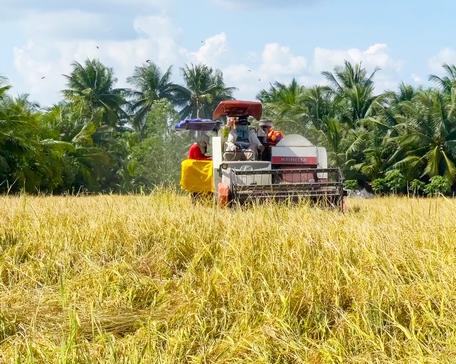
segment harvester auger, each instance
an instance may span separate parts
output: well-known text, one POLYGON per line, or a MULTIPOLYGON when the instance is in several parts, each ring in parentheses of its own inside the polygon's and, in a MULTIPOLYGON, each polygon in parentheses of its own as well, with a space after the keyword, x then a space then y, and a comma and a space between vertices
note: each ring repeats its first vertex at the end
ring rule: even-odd
MULTIPOLYGON (((265 131, 261 126, 271 122, 261 120, 262 106, 260 102, 231 100, 221 102, 213 113, 213 120, 186 120, 176 125, 176 130, 195 130, 205 132, 213 131, 218 135, 212 137, 212 161, 186 159, 182 163, 181 188, 187 192, 207 194, 212 193, 219 206, 240 206, 255 202, 273 201, 278 202, 290 202, 309 201, 311 204, 345 211, 343 178, 339 168, 328 168, 326 148, 315 146, 304 137, 296 134, 283 136, 271 144, 265 131), (251 116, 259 121, 260 127, 255 128, 251 127, 250 133, 254 133, 265 149, 262 153, 246 153, 251 150, 244 144, 236 144, 236 151, 228 150, 227 145, 228 138, 221 128, 222 123, 218 120, 222 115, 235 120, 251 116)), ((236 129, 231 129, 229 133, 236 133, 236 129)))

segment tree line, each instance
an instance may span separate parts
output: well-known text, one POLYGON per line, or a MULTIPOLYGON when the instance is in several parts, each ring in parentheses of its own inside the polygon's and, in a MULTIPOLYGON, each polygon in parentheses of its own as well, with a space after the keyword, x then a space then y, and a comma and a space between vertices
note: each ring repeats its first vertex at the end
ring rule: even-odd
POLYGON ((83 64, 74 61, 71 74, 65 76, 68 87, 61 91, 61 101, 51 107, 44 109, 29 100, 29 95, 10 96, 11 86, 5 76, 0 76, 0 193, 12 193, 23 191, 30 193, 70 193, 89 192, 98 193, 109 192, 122 193, 149 190, 157 186, 175 186, 179 184, 180 164, 192 142, 190 135, 177 135, 173 129, 175 123, 186 117, 210 118, 215 107, 221 100, 232 99, 234 88, 225 86, 222 73, 202 64, 184 66, 180 69, 185 85, 180 85, 172 82, 172 65, 164 72, 151 60, 135 68, 133 74, 127 81, 131 88, 116 88, 117 79, 112 68, 107 67, 97 60, 88 60, 83 64))
POLYGON ((328 86, 302 87, 294 80, 289 84, 275 83, 267 90, 260 91, 257 97, 265 106, 266 114, 275 119, 284 131, 303 134, 315 144, 326 146, 331 166, 340 166, 346 181, 346 187, 352 189, 363 188, 372 189, 376 194, 395 193, 424 194, 449 193, 454 186, 456 174, 456 66, 444 64, 445 77, 430 75, 429 80, 434 82, 430 88, 417 87, 401 82, 396 91, 388 90, 377 95, 374 91, 374 76, 380 69, 368 74, 361 64, 345 62, 343 66, 336 66, 332 72, 322 72, 328 86))
MULTIPOLYGON (((29 95, 11 96, 12 87, 5 76, 0 76, 0 193, 49 193, 106 192, 123 193, 145 191, 161 186, 179 186, 180 163, 185 157, 192 140, 190 135, 174 133, 173 125, 186 117, 211 118, 213 110, 221 100, 233 99, 235 88, 226 86, 221 72, 203 64, 187 65, 179 69, 183 80, 182 85, 171 82, 173 66, 163 71, 153 62, 149 61, 135 68, 132 76, 127 79, 130 88, 116 88, 117 80, 112 69, 95 60, 88 59, 83 65, 74 61, 70 75, 64 75, 67 88, 61 91, 61 101, 47 109, 29 100, 29 95)), ((294 79, 288 84, 277 82, 258 92, 257 98, 264 106, 263 117, 275 120, 276 128, 288 133, 302 134, 314 143, 327 149, 330 166, 340 166, 349 189, 366 188, 379 194, 396 193, 432 194, 438 192, 449 193, 455 184, 456 170, 456 66, 443 64, 446 76, 430 75, 435 86, 426 88, 400 83, 397 90, 375 93, 374 77, 379 69, 369 74, 361 64, 345 63, 322 73, 328 85, 302 86, 294 79)))

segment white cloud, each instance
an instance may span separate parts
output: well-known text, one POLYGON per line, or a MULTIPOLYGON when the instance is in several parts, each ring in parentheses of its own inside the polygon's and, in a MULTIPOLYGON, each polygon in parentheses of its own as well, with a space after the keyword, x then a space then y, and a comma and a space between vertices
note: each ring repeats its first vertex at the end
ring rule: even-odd
POLYGON ((203 41, 203 45, 195 52, 187 52, 188 61, 195 63, 202 63, 212 67, 219 67, 228 56, 229 58, 229 48, 227 42, 227 37, 224 31, 221 33, 213 36, 203 41))
MULTIPOLYGON (((398 73, 401 67, 401 63, 393 59, 386 44, 375 44, 364 50, 357 49, 339 50, 316 48, 310 65, 304 56, 294 53, 291 48, 275 43, 267 43, 260 54, 250 52, 241 57, 236 58, 231 54, 227 33, 221 32, 206 39, 197 50, 184 49, 180 45, 184 36, 182 30, 168 17, 156 14, 140 16, 123 23, 125 27, 131 28, 131 34, 123 39, 108 36, 109 31, 103 17, 98 14, 71 11, 64 14, 52 13, 27 18, 27 22, 34 20, 37 24, 31 23, 24 24, 31 39, 37 39, 31 35, 36 32, 47 35, 38 41, 31 41, 22 47, 16 47, 14 51, 15 66, 26 82, 28 91, 41 102, 48 105, 58 100, 57 92, 65 87, 66 79, 60 75, 71 73, 73 60, 83 64, 87 59, 98 59, 108 67, 112 67, 118 80, 117 87, 127 87, 126 78, 132 75, 135 66, 139 66, 149 59, 156 63, 164 70, 174 64, 174 82, 180 82, 178 68, 190 63, 203 63, 223 71, 226 86, 236 86, 240 90, 234 94, 238 98, 253 99, 260 90, 277 81, 287 83, 295 78, 303 85, 310 86, 324 82, 320 71, 332 71, 335 66, 343 66, 344 59, 354 63, 360 62, 371 73, 377 65, 383 70, 375 75, 376 84, 382 89, 395 87, 399 80, 398 73), (80 33, 59 37, 58 33, 70 32, 79 24, 84 24, 97 33, 98 37, 90 37, 80 33), (96 23, 93 29, 87 26, 92 23, 96 23)), ((138 4, 145 0, 136 0, 138 4)), ((127 0, 116 0, 122 2, 127 0)))
POLYGON ((456 52, 450 48, 443 48, 437 55, 433 57, 429 60, 429 67, 432 73, 441 74, 443 71, 443 67, 442 69, 443 64, 456 64, 456 52))
POLYGON ((255 63, 260 61, 260 56, 255 52, 248 52, 246 58, 248 61, 255 62, 255 63))
POLYGON ((64 87, 56 88, 55 85, 63 85, 62 76, 56 72, 56 64, 51 63, 46 61, 46 53, 44 49, 36 45, 33 41, 29 41, 23 48, 14 48, 14 62, 15 66, 21 74, 29 88, 26 92, 32 95, 32 101, 37 101, 42 104, 45 94, 48 100, 55 100, 59 98, 58 91, 64 87), (36 100, 36 95, 40 96, 39 100, 36 100))
POLYGON ((113 68, 115 75, 118 79, 118 87, 127 87, 126 78, 132 75, 135 66, 141 65, 148 59, 152 60, 165 70, 171 65, 177 63, 177 48, 165 38, 159 38, 154 40, 148 39, 139 39, 132 41, 107 41, 103 42, 83 41, 69 43, 59 42, 53 44, 39 45, 32 42, 21 48, 15 48, 14 53, 16 68, 30 87, 30 93, 39 94, 40 101, 48 104, 55 101, 55 92, 49 91, 64 89, 66 80, 61 74, 70 74, 72 70, 71 63, 75 61, 82 64, 88 59, 99 59, 105 66, 113 68), (41 80, 42 76, 46 76, 46 80, 41 80))
POLYGON ((239 90, 235 93, 235 97, 241 99, 253 100, 261 89, 265 89, 269 88, 270 84, 277 81, 286 83, 291 81, 293 77, 297 78, 303 74, 308 72, 306 59, 302 56, 294 55, 288 47, 281 46, 277 43, 271 43, 265 45, 264 49, 260 57, 256 56, 252 53, 248 53, 246 59, 251 62, 259 61, 259 65, 255 67, 250 67, 244 64, 234 63, 222 69, 226 86, 236 86, 239 90))
POLYGON ((313 61, 309 64, 303 56, 293 54, 290 48, 281 46, 277 43, 265 44, 258 67, 252 59, 252 55, 248 54, 248 58, 253 67, 240 64, 235 64, 223 69, 226 84, 230 86, 234 85, 240 90, 234 95, 239 98, 253 99, 261 89, 268 89, 270 85, 277 81, 287 84, 294 78, 302 85, 311 86, 318 84, 326 84, 326 80, 321 74, 322 70, 332 72, 336 66, 343 66, 345 59, 353 64, 362 62, 362 67, 366 68, 368 75, 378 67, 382 70, 377 72, 374 77, 377 92, 381 92, 387 89, 395 89, 400 81, 400 71, 402 67, 402 62, 394 59, 390 56, 388 46, 384 44, 375 44, 364 50, 355 48, 344 50, 325 49, 317 47, 314 51, 313 61))
POLYGON ((376 88, 378 92, 388 89, 395 88, 400 79, 399 73, 403 67, 403 62, 394 59, 390 56, 387 44, 373 44, 365 51, 355 48, 344 50, 334 50, 317 47, 314 52, 314 58, 312 68, 312 72, 315 76, 323 71, 327 71, 332 72, 335 66, 343 66, 345 60, 353 64, 362 62, 362 66, 366 69, 368 75, 375 70, 376 66, 382 70, 377 72, 374 77, 376 88))
MULTIPOLYGON (((146 38, 129 43, 134 45, 140 40, 143 53, 155 62, 162 66, 168 66, 178 61, 181 53, 183 52, 179 44, 183 36, 182 29, 175 26, 169 18, 157 16, 153 16, 149 17, 135 18, 134 25, 135 30, 140 34, 146 34, 146 38)), ((132 59, 134 65, 135 63, 132 59)))
POLYGON ((39 33, 41 38, 66 39, 66 40, 90 37, 94 38, 99 36, 106 31, 106 25, 102 24, 102 17, 98 14, 83 12, 79 10, 71 10, 63 12, 33 13, 26 16, 18 23, 27 35, 33 36, 39 33))
POLYGON ((413 82, 420 83, 422 82, 422 78, 421 78, 418 76, 414 74, 413 75, 412 73, 411 78, 415 81, 413 82))
MULTIPOLYGON (((70 74, 73 69, 71 65, 74 61, 84 64, 87 59, 99 59, 105 66, 113 68, 115 76, 118 80, 117 87, 129 87, 125 80, 133 74, 134 67, 143 64, 149 59, 158 64, 164 72, 169 66, 174 65, 173 77, 175 82, 180 82, 178 68, 189 62, 197 63, 201 62, 216 68, 228 65, 229 50, 225 33, 218 34, 207 39, 195 53, 181 48, 176 40, 182 35, 180 29, 176 29, 169 19, 155 16, 135 19, 134 30, 142 36, 136 40, 114 41, 106 40, 102 41, 86 40, 80 40, 71 42, 55 41, 42 42, 38 44, 31 41, 25 46, 15 48, 14 53, 16 68, 26 82, 28 90, 34 97, 38 97, 40 103, 47 106, 59 99, 58 92, 66 87, 66 80, 61 74, 70 74)), ((227 82, 228 87, 236 84, 227 82)))
POLYGON ((349 58, 350 56, 348 51, 326 49, 317 47, 314 51, 314 55, 313 64, 311 67, 313 72, 331 71, 337 65, 343 65, 345 59, 349 58))
POLYGON ((293 55, 288 47, 281 46, 277 43, 271 43, 266 45, 262 54, 260 71, 268 76, 273 75, 278 76, 299 74, 305 71, 307 67, 307 62, 305 58, 301 56, 297 56, 293 55))
POLYGON ((182 30, 174 25, 170 18, 165 17, 157 15, 147 16, 136 17, 133 22, 133 27, 137 33, 146 35, 151 38, 158 37, 163 37, 165 36, 171 39, 178 39, 182 37, 182 30))
POLYGON ((315 71, 331 71, 336 66, 343 65, 345 60, 346 60, 352 63, 358 63, 362 62, 363 66, 365 67, 374 69, 375 67, 386 68, 391 68, 399 71, 401 67, 401 63, 393 60, 389 55, 389 51, 386 44, 374 44, 364 51, 356 48, 346 50, 335 50, 325 49, 317 47, 314 53, 314 63, 315 71))
MULTIPOLYGON (((65 87, 66 79, 60 75, 72 73, 71 63, 75 61, 83 63, 88 59, 99 59, 105 66, 113 68, 115 75, 119 81, 117 87, 127 87, 126 78, 132 75, 135 66, 141 65, 148 59, 152 60, 165 70, 171 65, 181 63, 182 57, 182 50, 177 42, 182 35, 182 31, 178 28, 166 17, 151 16, 149 17, 138 17, 132 22, 131 27, 136 35, 135 39, 118 40, 102 39, 76 39, 72 41, 66 41, 51 36, 52 31, 48 33, 48 37, 43 37, 39 42, 30 40, 24 47, 14 47, 14 61, 17 71, 23 78, 27 85, 28 92, 34 96, 37 95, 41 103, 48 105, 56 101, 56 93, 65 87)), ((98 15, 77 12, 72 14, 75 18, 71 23, 89 21, 98 15)), ((56 27, 55 31, 59 31, 59 25, 54 24, 48 28, 56 27)), ((68 16, 61 20, 61 24, 72 17, 68 16)))
POLYGON ((254 100, 257 93, 262 89, 268 86, 268 79, 264 77, 260 71, 253 69, 251 69, 245 65, 241 64, 234 64, 222 69, 225 83, 228 87, 233 86, 239 88, 235 93, 235 97, 239 99, 254 100))
POLYGON ((385 44, 372 44, 367 50, 361 53, 368 55, 373 55, 377 54, 383 50, 387 50, 387 45, 385 44))

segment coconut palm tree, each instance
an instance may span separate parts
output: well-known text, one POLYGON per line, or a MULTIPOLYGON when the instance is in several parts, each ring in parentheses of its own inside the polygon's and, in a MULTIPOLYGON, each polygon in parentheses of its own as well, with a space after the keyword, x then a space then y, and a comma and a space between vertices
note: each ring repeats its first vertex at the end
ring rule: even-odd
MULTIPOLYGON (((89 122, 78 117, 79 113, 78 107, 73 103, 68 103, 62 102, 48 109, 41 119, 41 124, 46 127, 49 132, 47 138, 59 139, 60 149, 63 153, 60 154, 57 163, 62 165, 61 170, 62 180, 57 191, 65 191, 73 189, 77 190, 81 187, 94 189, 92 190, 100 189, 100 181, 109 171, 111 167, 109 152, 100 147, 100 142, 96 140, 96 134, 103 134, 103 130, 107 126, 97 127, 94 122, 89 122)), ((115 144, 117 140, 112 140, 111 143, 115 144)))
POLYGON ((323 130, 325 132, 332 128, 329 126, 328 121, 336 117, 336 106, 331 97, 331 88, 324 86, 315 86, 310 88, 306 88, 301 98, 301 101, 308 111, 307 114, 307 123, 319 130, 323 130))
POLYGON ((456 66, 454 65, 444 64, 442 66, 448 75, 441 77, 434 75, 430 75, 428 80, 436 82, 437 86, 446 94, 450 94, 452 88, 456 87, 456 66))
POLYGON ((25 94, 17 97, 11 97, 5 94, 0 101, 0 179, 2 183, 5 181, 10 184, 16 183, 16 188, 21 188, 25 187, 27 191, 33 191, 35 186, 38 186, 39 176, 41 166, 39 157, 42 150, 42 145, 38 139, 40 128, 39 120, 40 114, 37 104, 33 103, 28 100, 29 95, 25 94))
POLYGON ((171 82, 172 72, 172 65, 163 73, 160 68, 154 62, 149 62, 139 67, 135 67, 134 75, 130 77, 126 80, 135 88, 127 93, 132 99, 129 110, 134 113, 132 123, 135 130, 142 132, 146 124, 146 116, 152 108, 155 102, 161 99, 167 99, 175 106, 181 105, 186 94, 186 89, 182 86, 171 82))
POLYGON ((363 118, 371 115, 372 107, 375 103, 381 102, 383 95, 374 96, 374 85, 373 78, 376 72, 381 69, 377 68, 368 76, 366 71, 360 63, 353 66, 350 62, 346 61, 344 67, 336 66, 333 73, 326 71, 322 73, 329 83, 333 96, 334 103, 338 105, 340 112, 339 119, 353 127, 357 126, 363 118))
POLYGON ((234 87, 226 87, 223 78, 222 72, 218 70, 214 70, 206 65, 202 64, 192 65, 190 66, 186 65, 180 69, 187 88, 184 93, 183 98, 180 102, 185 105, 179 114, 184 117, 188 116, 200 118, 212 118, 213 111, 219 102, 223 100, 229 100, 233 99, 233 92, 237 89, 234 87))
POLYGON ((454 181, 456 177, 456 169, 455 165, 456 155, 456 90, 452 88, 449 95, 433 89, 419 92, 412 101, 404 103, 404 110, 403 121, 396 127, 401 134, 395 138, 399 146, 397 153, 403 156, 399 161, 395 163, 394 167, 401 169, 418 172, 423 176, 431 177, 437 175, 446 176, 450 181, 454 181))
POLYGON ((9 83, 8 79, 4 76, 0 74, 0 99, 4 97, 5 96, 7 91, 11 88, 11 85, 9 83))
POLYGON ((335 118, 325 117, 321 120, 322 129, 316 129, 318 132, 318 145, 326 147, 328 154, 329 164, 337 167, 341 167, 346 163, 347 137, 346 138, 347 131, 345 125, 335 118))
POLYGON ((299 85, 295 78, 293 78, 289 85, 277 82, 270 86, 270 90, 261 90, 256 97, 263 103, 265 109, 268 109, 270 114, 276 117, 281 118, 287 117, 290 114, 296 114, 296 109, 299 104, 300 97, 301 97, 305 88, 299 85))
POLYGON ((390 135, 391 130, 388 125, 383 122, 381 118, 377 117, 375 118, 368 118, 363 121, 363 126, 350 131, 346 140, 349 144, 346 150, 347 161, 346 163, 350 170, 358 174, 358 178, 370 181, 383 177, 392 164, 391 157, 394 153, 394 147, 391 142, 390 135))
POLYGON ((256 97, 262 102, 264 109, 264 115, 269 118, 273 119, 277 125, 282 127, 285 131, 292 132, 302 132, 305 126, 308 113, 306 106, 301 102, 305 88, 302 86, 293 78, 289 85, 278 82, 271 84, 269 90, 261 90, 256 97))
POLYGON ((411 101, 414 97, 421 89, 422 88, 415 88, 411 85, 401 82, 398 87, 398 91, 394 92, 388 92, 387 95, 388 96, 390 100, 389 105, 394 106, 398 105, 403 102, 407 101, 411 101))
POLYGON ((334 67, 334 73, 326 71, 322 72, 322 74, 329 82, 331 87, 337 95, 343 95, 345 90, 351 88, 356 85, 365 86, 373 86, 373 78, 376 72, 381 69, 377 67, 368 78, 367 75, 366 69, 362 68, 362 61, 354 66, 349 62, 345 60, 344 63, 344 67, 338 66, 334 67))
POLYGON ((105 66, 97 60, 87 60, 83 66, 77 62, 72 63, 73 69, 71 75, 64 75, 68 82, 67 84, 69 88, 61 91, 66 100, 74 103, 78 107, 80 116, 94 123, 99 126, 104 124, 114 127, 119 125, 121 119, 127 116, 122 107, 126 102, 124 96, 126 90, 114 88, 114 84, 117 82, 112 69, 105 66))

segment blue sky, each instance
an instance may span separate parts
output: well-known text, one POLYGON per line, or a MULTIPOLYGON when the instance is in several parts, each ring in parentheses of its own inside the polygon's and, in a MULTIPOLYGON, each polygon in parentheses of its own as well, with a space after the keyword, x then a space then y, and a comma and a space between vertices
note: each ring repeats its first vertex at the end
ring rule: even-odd
POLYGON ((376 92, 396 88, 401 81, 414 85, 429 85, 428 78, 430 74, 443 75, 442 63, 456 64, 455 24, 456 2, 437 0, 279 0, 50 0, 0 0, 0 73, 8 78, 13 86, 12 94, 30 93, 30 99, 48 107, 60 99, 59 90, 66 88, 63 74, 70 74, 72 61, 84 62, 88 58, 96 58, 113 69, 118 80, 117 87, 127 86, 126 78, 132 74, 135 67, 150 59, 165 70, 172 64, 175 82, 181 82, 179 68, 186 64, 202 62, 212 67, 223 71, 226 85, 237 87, 236 98, 253 100, 258 92, 276 81, 288 83, 294 77, 303 85, 325 84, 321 71, 331 71, 345 60, 362 63, 370 74, 376 67, 382 68, 375 76, 376 92))

